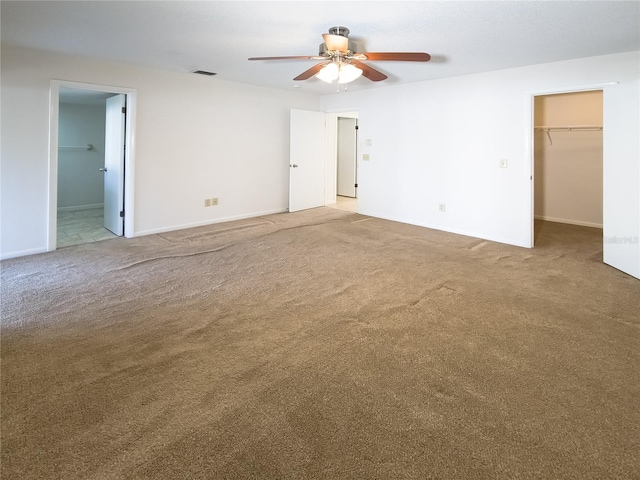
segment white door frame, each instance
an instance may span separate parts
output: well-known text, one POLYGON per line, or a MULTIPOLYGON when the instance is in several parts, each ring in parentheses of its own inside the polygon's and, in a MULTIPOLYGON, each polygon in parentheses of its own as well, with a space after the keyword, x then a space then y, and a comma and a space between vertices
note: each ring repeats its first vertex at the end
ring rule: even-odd
MULTIPOLYGON (((527 116, 527 120, 524 125, 527 128, 525 145, 527 149, 527 154, 530 158, 530 171, 529 169, 530 183, 529 207, 530 221, 529 225, 530 231, 530 243, 529 248, 533 248, 535 240, 535 231, 534 227, 535 217, 535 210, 534 199, 535 191, 534 184, 535 180, 534 175, 535 158, 534 149, 534 134, 535 120, 534 116, 535 108, 535 97, 549 95, 590 91, 603 91, 603 103, 604 99, 605 87, 619 83, 617 82, 610 82, 601 84, 579 86, 534 92, 529 93, 527 97, 527 107, 525 110, 527 116)), ((603 165, 606 160, 603 153, 603 165)), ((605 119, 603 114, 603 128, 605 119)))
POLYGON ((134 180, 136 115, 137 93, 135 89, 121 87, 56 80, 50 80, 49 157, 48 173, 49 181, 48 204, 47 219, 48 223, 47 236, 47 251, 54 251, 57 246, 57 214, 58 172, 58 143, 59 121, 59 102, 60 88, 68 88, 120 94, 126 94, 126 106, 127 110, 126 121, 125 182, 124 180, 125 206, 124 237, 134 237, 134 180))
MULTIPOLYGON (((352 111, 326 112, 326 162, 325 185, 325 205, 333 204, 336 202, 337 190, 337 120, 339 117, 346 118, 353 118, 358 120, 360 112, 351 110, 352 111)), ((356 158, 356 169, 358 169, 358 158, 356 158)), ((360 145, 357 145, 357 152, 360 152, 360 145)), ((360 142, 359 136, 356 141, 360 142)))

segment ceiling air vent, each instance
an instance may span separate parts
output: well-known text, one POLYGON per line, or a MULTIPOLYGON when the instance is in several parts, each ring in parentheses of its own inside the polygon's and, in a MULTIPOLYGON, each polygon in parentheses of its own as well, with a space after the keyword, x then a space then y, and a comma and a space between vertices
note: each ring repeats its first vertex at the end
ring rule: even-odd
POLYGON ((214 72, 212 72, 202 70, 195 70, 190 73, 192 73, 200 75, 209 76, 214 76, 218 74, 214 72))

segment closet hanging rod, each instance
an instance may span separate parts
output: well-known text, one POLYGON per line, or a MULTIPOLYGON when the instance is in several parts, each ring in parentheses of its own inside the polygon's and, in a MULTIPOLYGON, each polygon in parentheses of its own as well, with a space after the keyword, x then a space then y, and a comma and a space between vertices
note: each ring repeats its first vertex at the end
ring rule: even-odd
POLYGON ((90 150, 94 149, 92 144, 87 144, 85 145, 80 145, 74 146, 76 145, 66 146, 61 146, 57 147, 60 149, 71 150, 90 150))
POLYGON ((554 145, 550 134, 552 132, 560 132, 583 131, 602 131, 604 126, 598 125, 573 125, 571 126, 534 126, 534 129, 538 131, 546 132, 550 145, 554 145))
POLYGON ((545 131, 572 131, 576 130, 576 131, 580 130, 585 131, 596 131, 603 130, 603 126, 599 125, 571 125, 567 126, 535 126, 534 128, 538 130, 545 131))

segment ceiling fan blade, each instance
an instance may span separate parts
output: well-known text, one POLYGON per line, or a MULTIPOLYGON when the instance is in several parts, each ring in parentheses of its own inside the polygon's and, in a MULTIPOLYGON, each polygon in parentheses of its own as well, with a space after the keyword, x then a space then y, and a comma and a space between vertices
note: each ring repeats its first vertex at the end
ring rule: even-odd
POLYGON ((323 34, 324 43, 329 51, 337 51, 341 52, 346 53, 348 49, 348 38, 340 35, 327 34, 323 34))
POLYGON ((305 80, 310 78, 319 72, 323 67, 332 62, 323 62, 318 64, 317 64, 312 67, 294 78, 294 82, 295 81, 305 80))
POLYGON ((306 59, 314 59, 317 57, 311 56, 277 56, 275 57, 252 57, 247 59, 250 60, 285 60, 306 59))
POLYGON ((388 78, 385 74, 373 68, 366 64, 356 60, 351 60, 351 64, 362 70, 362 75, 370 80, 375 82, 384 80, 388 78))
POLYGON ((376 61, 404 61, 423 62, 427 62, 432 58, 428 53, 420 52, 365 52, 361 54, 366 56, 367 60, 376 61))

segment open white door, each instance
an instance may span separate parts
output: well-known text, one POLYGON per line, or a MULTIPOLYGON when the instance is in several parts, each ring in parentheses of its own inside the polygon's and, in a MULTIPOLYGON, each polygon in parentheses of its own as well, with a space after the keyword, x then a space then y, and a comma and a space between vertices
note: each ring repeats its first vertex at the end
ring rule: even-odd
POLYGON ((356 139, 357 128, 356 124, 357 120, 353 118, 342 118, 338 117, 338 124, 337 173, 337 195, 355 198, 356 194, 357 173, 356 172, 356 155, 357 137, 356 139))
POLYGON ((640 82, 637 80, 609 86, 604 89, 604 119, 603 142, 604 152, 603 231, 604 239, 603 258, 604 262, 639 279, 640 277, 640 165, 638 160, 640 156, 640 141, 637 134, 640 128, 640 114, 637 107, 640 103, 640 82))
POLYGON ((125 145, 125 115, 126 95, 120 94, 106 99, 105 149, 104 180, 104 227, 120 237, 124 234, 124 167, 125 145))
POLYGON ((325 168, 325 113, 301 110, 291 110, 290 139, 290 174, 289 197, 289 211, 293 212, 317 207, 324 206, 325 168))

